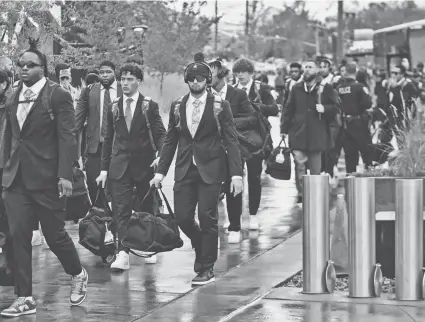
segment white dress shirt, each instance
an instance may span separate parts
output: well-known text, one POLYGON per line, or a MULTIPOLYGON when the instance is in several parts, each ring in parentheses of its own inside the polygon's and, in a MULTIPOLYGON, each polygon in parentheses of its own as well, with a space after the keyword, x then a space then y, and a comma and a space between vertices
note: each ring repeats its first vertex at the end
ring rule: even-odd
MULTIPOLYGON (((30 87, 27 87, 24 83, 22 89, 19 96, 19 101, 26 101, 24 94, 28 88, 33 93, 30 99, 31 101, 36 100, 39 94, 45 85, 47 81, 45 77, 41 79, 36 83, 30 87)), ((30 110, 35 102, 30 102, 28 108, 28 110, 30 110)), ((18 105, 18 111, 20 107, 18 105)))
MULTIPOLYGON (((105 89, 103 85, 101 85, 100 90, 100 134, 102 129, 103 111, 103 105, 104 101, 105 89)), ((111 103, 115 101, 117 97, 117 84, 116 79, 111 85, 109 89, 110 99, 111 97, 111 103)))
POLYGON ((250 90, 254 81, 252 78, 249 83, 247 85, 243 85, 240 83, 238 83, 237 88, 241 89, 246 88, 245 90, 249 98, 249 96, 250 90))
POLYGON ((200 111, 200 118, 201 120, 205 109, 207 97, 208 92, 206 90, 205 92, 200 98, 196 98, 191 95, 189 97, 186 104, 186 111, 187 125, 189 129, 189 131, 191 131, 192 123, 192 119, 194 108, 193 102, 197 101, 197 100, 201 102, 200 107, 199 105, 200 111))
POLYGON ((137 102, 139 98, 139 93, 138 91, 132 96, 123 95, 123 105, 124 115, 127 116, 125 113, 126 113, 127 104, 127 100, 128 98, 132 98, 133 100, 131 103, 130 108, 131 106, 131 119, 133 118, 134 114, 137 104, 137 102))
POLYGON ((227 93, 228 85, 225 83, 222 89, 218 92, 213 88, 212 89, 213 93, 220 96, 224 101, 226 98, 227 93))

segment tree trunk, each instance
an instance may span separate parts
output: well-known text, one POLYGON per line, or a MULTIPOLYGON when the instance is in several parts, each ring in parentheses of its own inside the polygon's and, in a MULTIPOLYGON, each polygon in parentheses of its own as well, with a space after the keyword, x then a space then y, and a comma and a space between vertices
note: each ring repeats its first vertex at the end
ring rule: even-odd
POLYGON ((166 73, 162 72, 161 74, 160 83, 160 92, 162 95, 163 86, 164 78, 164 74, 166 73))

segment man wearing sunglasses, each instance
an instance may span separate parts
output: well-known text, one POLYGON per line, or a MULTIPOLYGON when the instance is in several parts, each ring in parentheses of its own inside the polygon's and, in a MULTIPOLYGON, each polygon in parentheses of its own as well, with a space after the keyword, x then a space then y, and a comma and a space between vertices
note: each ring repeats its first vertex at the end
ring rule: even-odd
POLYGON ((236 129, 229 103, 217 96, 208 92, 206 86, 212 82, 212 74, 209 66, 205 63, 203 53, 197 53, 193 63, 189 64, 185 71, 185 81, 188 85, 190 93, 186 95, 171 105, 168 130, 164 142, 155 176, 151 183, 158 187, 167 173, 173 160, 175 152, 178 147, 175 169, 174 204, 175 214, 180 228, 191 240, 196 255, 194 269, 197 275, 192 281, 192 285, 202 285, 210 283, 215 280, 213 269, 218 254, 218 206, 221 184, 231 177, 230 191, 237 196, 242 190, 242 170, 241 159, 238 145, 236 129), (199 226, 194 219, 196 206, 198 207, 199 226))
POLYGON ((38 50, 34 41, 30 48, 19 57, 18 65, 21 82, 18 88, 8 100, 6 106, 7 112, 4 144, 3 197, 13 242, 15 291, 17 298, 10 307, 2 311, 1 316, 12 317, 36 313, 36 303, 32 295, 32 255, 31 238, 34 221, 39 221, 47 243, 52 251, 58 258, 67 274, 72 275, 72 283, 70 299, 70 305, 80 305, 86 298, 88 275, 82 266, 74 244, 64 228, 66 198, 72 194, 72 168, 76 155, 76 140, 74 135, 75 117, 71 95, 57 84, 47 79, 47 62, 45 56, 38 50))

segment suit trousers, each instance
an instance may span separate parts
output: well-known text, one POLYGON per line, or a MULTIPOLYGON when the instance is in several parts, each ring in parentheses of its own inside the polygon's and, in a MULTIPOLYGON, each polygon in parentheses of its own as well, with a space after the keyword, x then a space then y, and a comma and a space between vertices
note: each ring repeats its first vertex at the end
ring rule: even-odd
POLYGON ((260 205, 262 188, 261 181, 261 176, 263 169, 263 158, 259 156, 252 156, 252 158, 246 161, 246 165, 248 173, 247 176, 248 185, 249 205, 249 212, 251 216, 257 214, 260 205))
MULTIPOLYGON (((137 181, 132 178, 129 168, 128 167, 123 176, 119 179, 109 179, 110 184, 112 201, 112 207, 114 219, 117 225, 118 252, 123 250, 128 253, 128 249, 124 248, 121 242, 127 228, 127 224, 133 211, 133 192, 136 187, 136 196, 142 201, 150 187, 150 182, 154 175, 152 168, 150 168, 142 180, 137 181)), ((151 194, 145 201, 139 210, 144 212, 153 213, 153 198, 151 194)))
POLYGON ((195 249, 196 255, 194 270, 197 273, 213 267, 217 259, 218 253, 218 206, 221 184, 222 183, 208 184, 203 181, 196 166, 191 164, 186 175, 182 180, 175 182, 174 187, 174 202, 175 214, 180 228, 187 237, 191 240, 192 246, 195 249), (198 209, 199 226, 194 220, 196 205, 198 209))
POLYGON ((65 229, 65 220, 66 214, 65 210, 66 202, 66 198, 59 198, 59 192, 57 187, 46 190, 27 190, 24 185, 21 178, 19 169, 14 182, 10 188, 4 189, 3 194, 10 229, 10 233, 13 240, 14 264, 15 293, 19 297, 32 296, 32 247, 31 242, 34 219, 40 222, 41 228, 46 241, 51 250, 57 257, 61 263, 66 273, 73 276, 81 273, 82 269, 79 257, 74 244, 65 229))

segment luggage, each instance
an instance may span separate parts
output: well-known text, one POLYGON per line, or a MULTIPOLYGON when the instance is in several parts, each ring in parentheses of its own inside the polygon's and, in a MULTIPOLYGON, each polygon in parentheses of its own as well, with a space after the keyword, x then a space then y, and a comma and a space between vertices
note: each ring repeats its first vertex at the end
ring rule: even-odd
POLYGON ((84 172, 80 169, 74 165, 73 172, 73 188, 72 195, 67 199, 66 212, 66 221, 72 221, 76 224, 82 218, 84 218, 91 207, 91 202, 89 197, 88 190, 86 184, 86 180, 84 172))
POLYGON ((127 223, 127 228, 121 242, 124 247, 130 249, 130 252, 139 257, 150 257, 161 252, 167 252, 183 246, 183 241, 182 241, 176 219, 167 199, 161 190, 151 186, 142 202, 142 206, 148 196, 153 196, 153 213, 141 212, 134 212, 127 223), (168 215, 159 211, 159 204, 160 198, 157 191, 160 192, 168 210, 168 215), (142 255, 131 250, 141 251, 150 254, 142 255))
POLYGON ((268 174, 272 177, 276 179, 283 180, 290 180, 291 176, 291 151, 286 145, 285 141, 282 139, 277 147, 272 151, 270 156, 267 161, 267 165, 266 174, 268 174), (281 146, 283 141, 284 147, 281 146))
POLYGON ((95 255, 100 256, 105 263, 112 263, 115 259, 115 251, 116 249, 114 241, 113 233, 115 230, 115 223, 112 217, 112 212, 106 199, 105 193, 103 188, 99 187, 95 201, 93 206, 85 217, 79 222, 79 243, 95 255))

